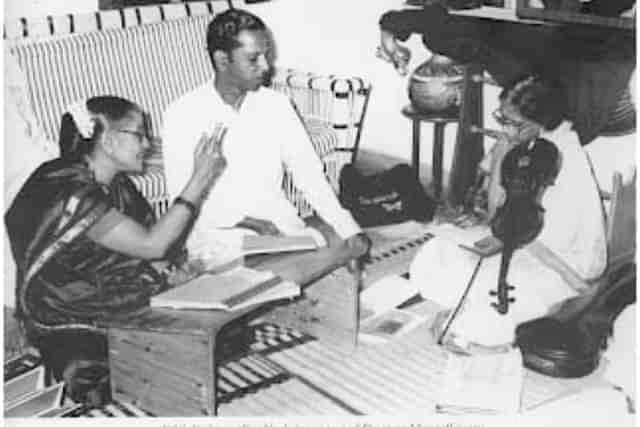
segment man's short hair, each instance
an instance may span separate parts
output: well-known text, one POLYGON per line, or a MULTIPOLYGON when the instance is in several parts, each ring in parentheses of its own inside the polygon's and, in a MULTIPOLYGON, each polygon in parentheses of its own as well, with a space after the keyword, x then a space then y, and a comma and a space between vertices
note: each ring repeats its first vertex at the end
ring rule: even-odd
POLYGON ((237 39, 239 33, 244 30, 253 31, 265 31, 266 27, 263 21, 258 17, 249 12, 239 9, 231 9, 215 16, 213 20, 209 23, 207 31, 207 50, 212 63, 215 69, 214 55, 214 51, 221 50, 229 54, 233 49, 239 47, 240 44, 237 39))

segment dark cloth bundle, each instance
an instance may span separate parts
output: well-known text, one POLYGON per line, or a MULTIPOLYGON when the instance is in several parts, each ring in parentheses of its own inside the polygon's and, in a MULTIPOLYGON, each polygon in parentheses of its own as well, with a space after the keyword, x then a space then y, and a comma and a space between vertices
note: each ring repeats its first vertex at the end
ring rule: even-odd
POLYGON ((436 205, 434 201, 428 196, 409 165, 401 164, 381 173, 369 176, 362 175, 353 165, 349 164, 342 169, 340 177, 340 201, 345 208, 351 211, 354 218, 361 226, 365 227, 392 224, 412 220, 424 222, 430 221, 433 217, 436 205))

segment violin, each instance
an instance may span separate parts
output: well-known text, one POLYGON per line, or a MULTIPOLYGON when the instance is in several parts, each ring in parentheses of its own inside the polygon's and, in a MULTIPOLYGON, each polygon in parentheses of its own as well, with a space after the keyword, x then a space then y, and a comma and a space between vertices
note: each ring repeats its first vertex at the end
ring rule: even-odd
POLYGON ((519 144, 510 150, 505 156, 500 167, 501 184, 506 191, 506 199, 503 205, 498 208, 490 223, 492 234, 503 242, 503 247, 497 289, 490 291, 490 295, 497 297, 497 302, 490 303, 501 315, 508 312, 509 304, 515 302, 515 298, 508 295, 515 288, 508 284, 506 279, 510 261, 515 250, 533 241, 541 232, 544 222, 544 210, 541 204, 541 199, 545 189, 555 181, 560 168, 560 156, 558 148, 551 142, 542 138, 536 138, 528 142, 519 144))

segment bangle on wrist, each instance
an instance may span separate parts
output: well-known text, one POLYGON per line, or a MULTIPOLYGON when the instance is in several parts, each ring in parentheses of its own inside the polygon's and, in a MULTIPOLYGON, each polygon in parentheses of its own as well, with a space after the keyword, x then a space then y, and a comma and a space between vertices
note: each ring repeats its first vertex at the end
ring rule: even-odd
POLYGON ((198 209, 194 203, 181 197, 176 197, 173 203, 175 205, 182 205, 186 207, 191 213, 194 218, 198 213, 198 209))

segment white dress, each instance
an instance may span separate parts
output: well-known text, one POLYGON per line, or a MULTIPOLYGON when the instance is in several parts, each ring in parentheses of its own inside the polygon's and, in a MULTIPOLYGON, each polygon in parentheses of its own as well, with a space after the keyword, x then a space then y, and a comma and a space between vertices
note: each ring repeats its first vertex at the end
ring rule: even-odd
MULTIPOLYGON (((564 261, 583 279, 595 278, 602 274, 606 265, 606 246, 604 216, 597 186, 586 155, 569 123, 565 122, 554 131, 541 136, 557 144, 561 154, 561 169, 554 185, 545 190, 542 201, 545 212, 543 229, 537 239, 564 261)), ((497 299, 488 292, 496 289, 501 256, 494 256, 483 260, 461 311, 452 324, 450 330, 477 344, 496 345, 512 341, 516 324, 544 315, 552 305, 577 294, 557 272, 541 262, 524 247, 514 252, 506 280, 516 288, 509 294, 515 298, 506 315, 500 315, 490 304, 497 299)), ((423 297, 450 309, 456 306, 478 262, 478 256, 459 247, 457 242, 461 240, 479 239, 491 232, 486 228, 454 231, 445 236, 437 234, 419 250, 410 267, 411 280, 420 291, 423 297)))

